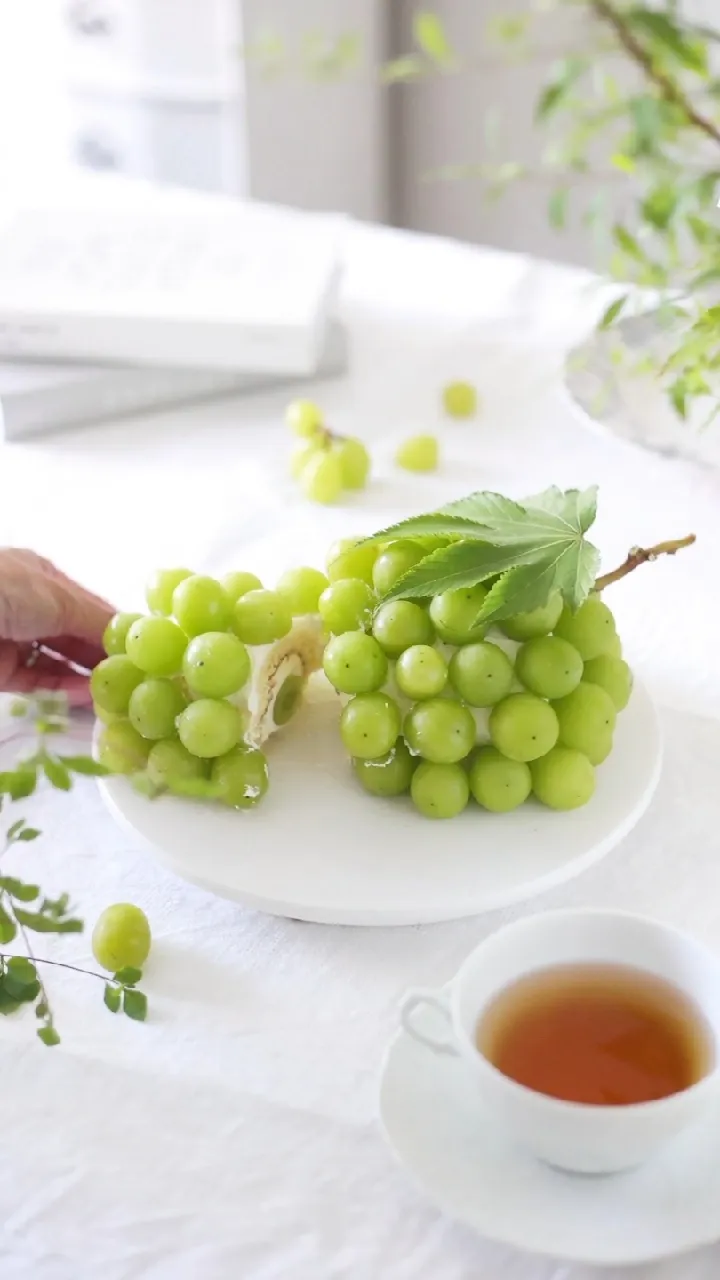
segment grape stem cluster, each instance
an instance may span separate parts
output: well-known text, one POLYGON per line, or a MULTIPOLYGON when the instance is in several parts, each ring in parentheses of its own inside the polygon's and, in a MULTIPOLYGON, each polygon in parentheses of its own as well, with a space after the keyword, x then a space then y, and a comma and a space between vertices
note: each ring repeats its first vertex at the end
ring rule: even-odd
POLYGON ((595 583, 595 590, 599 592, 613 583, 620 580, 640 566, 654 561, 663 555, 674 555, 679 551, 694 544, 696 540, 696 534, 690 534, 683 538, 664 541, 648 548, 634 547, 630 550, 624 562, 615 569, 599 577, 595 583))

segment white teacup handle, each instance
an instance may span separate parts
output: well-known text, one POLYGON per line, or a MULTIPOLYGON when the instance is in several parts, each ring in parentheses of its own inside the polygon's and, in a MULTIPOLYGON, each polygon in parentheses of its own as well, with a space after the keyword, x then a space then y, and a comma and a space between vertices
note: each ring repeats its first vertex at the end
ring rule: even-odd
POLYGON ((420 989, 408 992, 402 1001, 400 1008, 400 1019, 404 1030, 418 1042, 436 1052, 455 1056, 459 1053, 452 1031, 452 1017, 448 999, 444 995, 433 991, 420 989), (448 1029, 447 1035, 437 1037, 420 1030, 415 1024, 413 1019, 415 1011, 423 1007, 429 1007, 439 1013, 448 1029))

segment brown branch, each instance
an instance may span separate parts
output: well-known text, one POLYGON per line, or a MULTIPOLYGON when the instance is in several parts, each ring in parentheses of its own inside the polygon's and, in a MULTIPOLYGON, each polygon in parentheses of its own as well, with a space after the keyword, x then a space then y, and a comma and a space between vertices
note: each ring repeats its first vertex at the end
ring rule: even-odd
POLYGON ((689 122, 720 145, 720 127, 696 110, 677 82, 655 64, 651 56, 610 0, 590 0, 590 6, 595 15, 612 29, 620 44, 636 64, 642 68, 648 78, 660 91, 665 100, 681 109, 689 122))
POLYGON ((663 555, 673 555, 680 550, 692 545, 696 540, 696 535, 692 534, 680 539, 666 541, 648 548, 634 547, 628 554, 625 561, 614 570, 607 573, 598 578, 595 583, 595 591, 601 591, 606 587, 621 579, 644 563, 652 562, 663 555))

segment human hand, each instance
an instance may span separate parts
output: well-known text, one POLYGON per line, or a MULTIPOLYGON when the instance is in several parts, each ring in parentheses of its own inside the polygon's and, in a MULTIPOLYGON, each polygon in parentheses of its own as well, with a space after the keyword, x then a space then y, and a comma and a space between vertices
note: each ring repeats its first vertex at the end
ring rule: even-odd
POLYGON ((70 579, 50 562, 31 551, 3 548, 0 552, 0 690, 21 694, 29 694, 40 690, 65 692, 71 705, 79 706, 91 704, 87 673, 105 656, 101 646, 102 632, 114 611, 109 604, 70 579))

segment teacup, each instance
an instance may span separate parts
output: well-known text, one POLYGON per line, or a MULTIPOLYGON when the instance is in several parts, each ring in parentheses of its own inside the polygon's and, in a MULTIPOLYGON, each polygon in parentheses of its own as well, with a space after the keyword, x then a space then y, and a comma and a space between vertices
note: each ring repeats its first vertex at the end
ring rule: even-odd
POLYGON ((439 991, 417 990, 408 992, 401 1006, 401 1024, 412 1037, 436 1052, 461 1056, 474 1076, 480 1101, 514 1138, 538 1158, 559 1169, 575 1173, 610 1174, 641 1165, 686 1128, 702 1119, 720 1098, 720 958, 683 933, 660 922, 629 913, 590 909, 546 912, 515 922, 492 934, 470 954, 448 988, 439 991), (711 1044, 707 1074, 689 1087, 665 1097, 628 1105, 593 1105, 566 1101, 537 1092, 501 1073, 479 1050, 474 1037, 484 1013, 500 992, 521 978, 554 965, 625 965, 663 979, 689 998, 705 1019, 711 1044), (417 1026, 413 1014, 424 1005, 434 1009, 446 1025, 435 1035, 417 1026))

